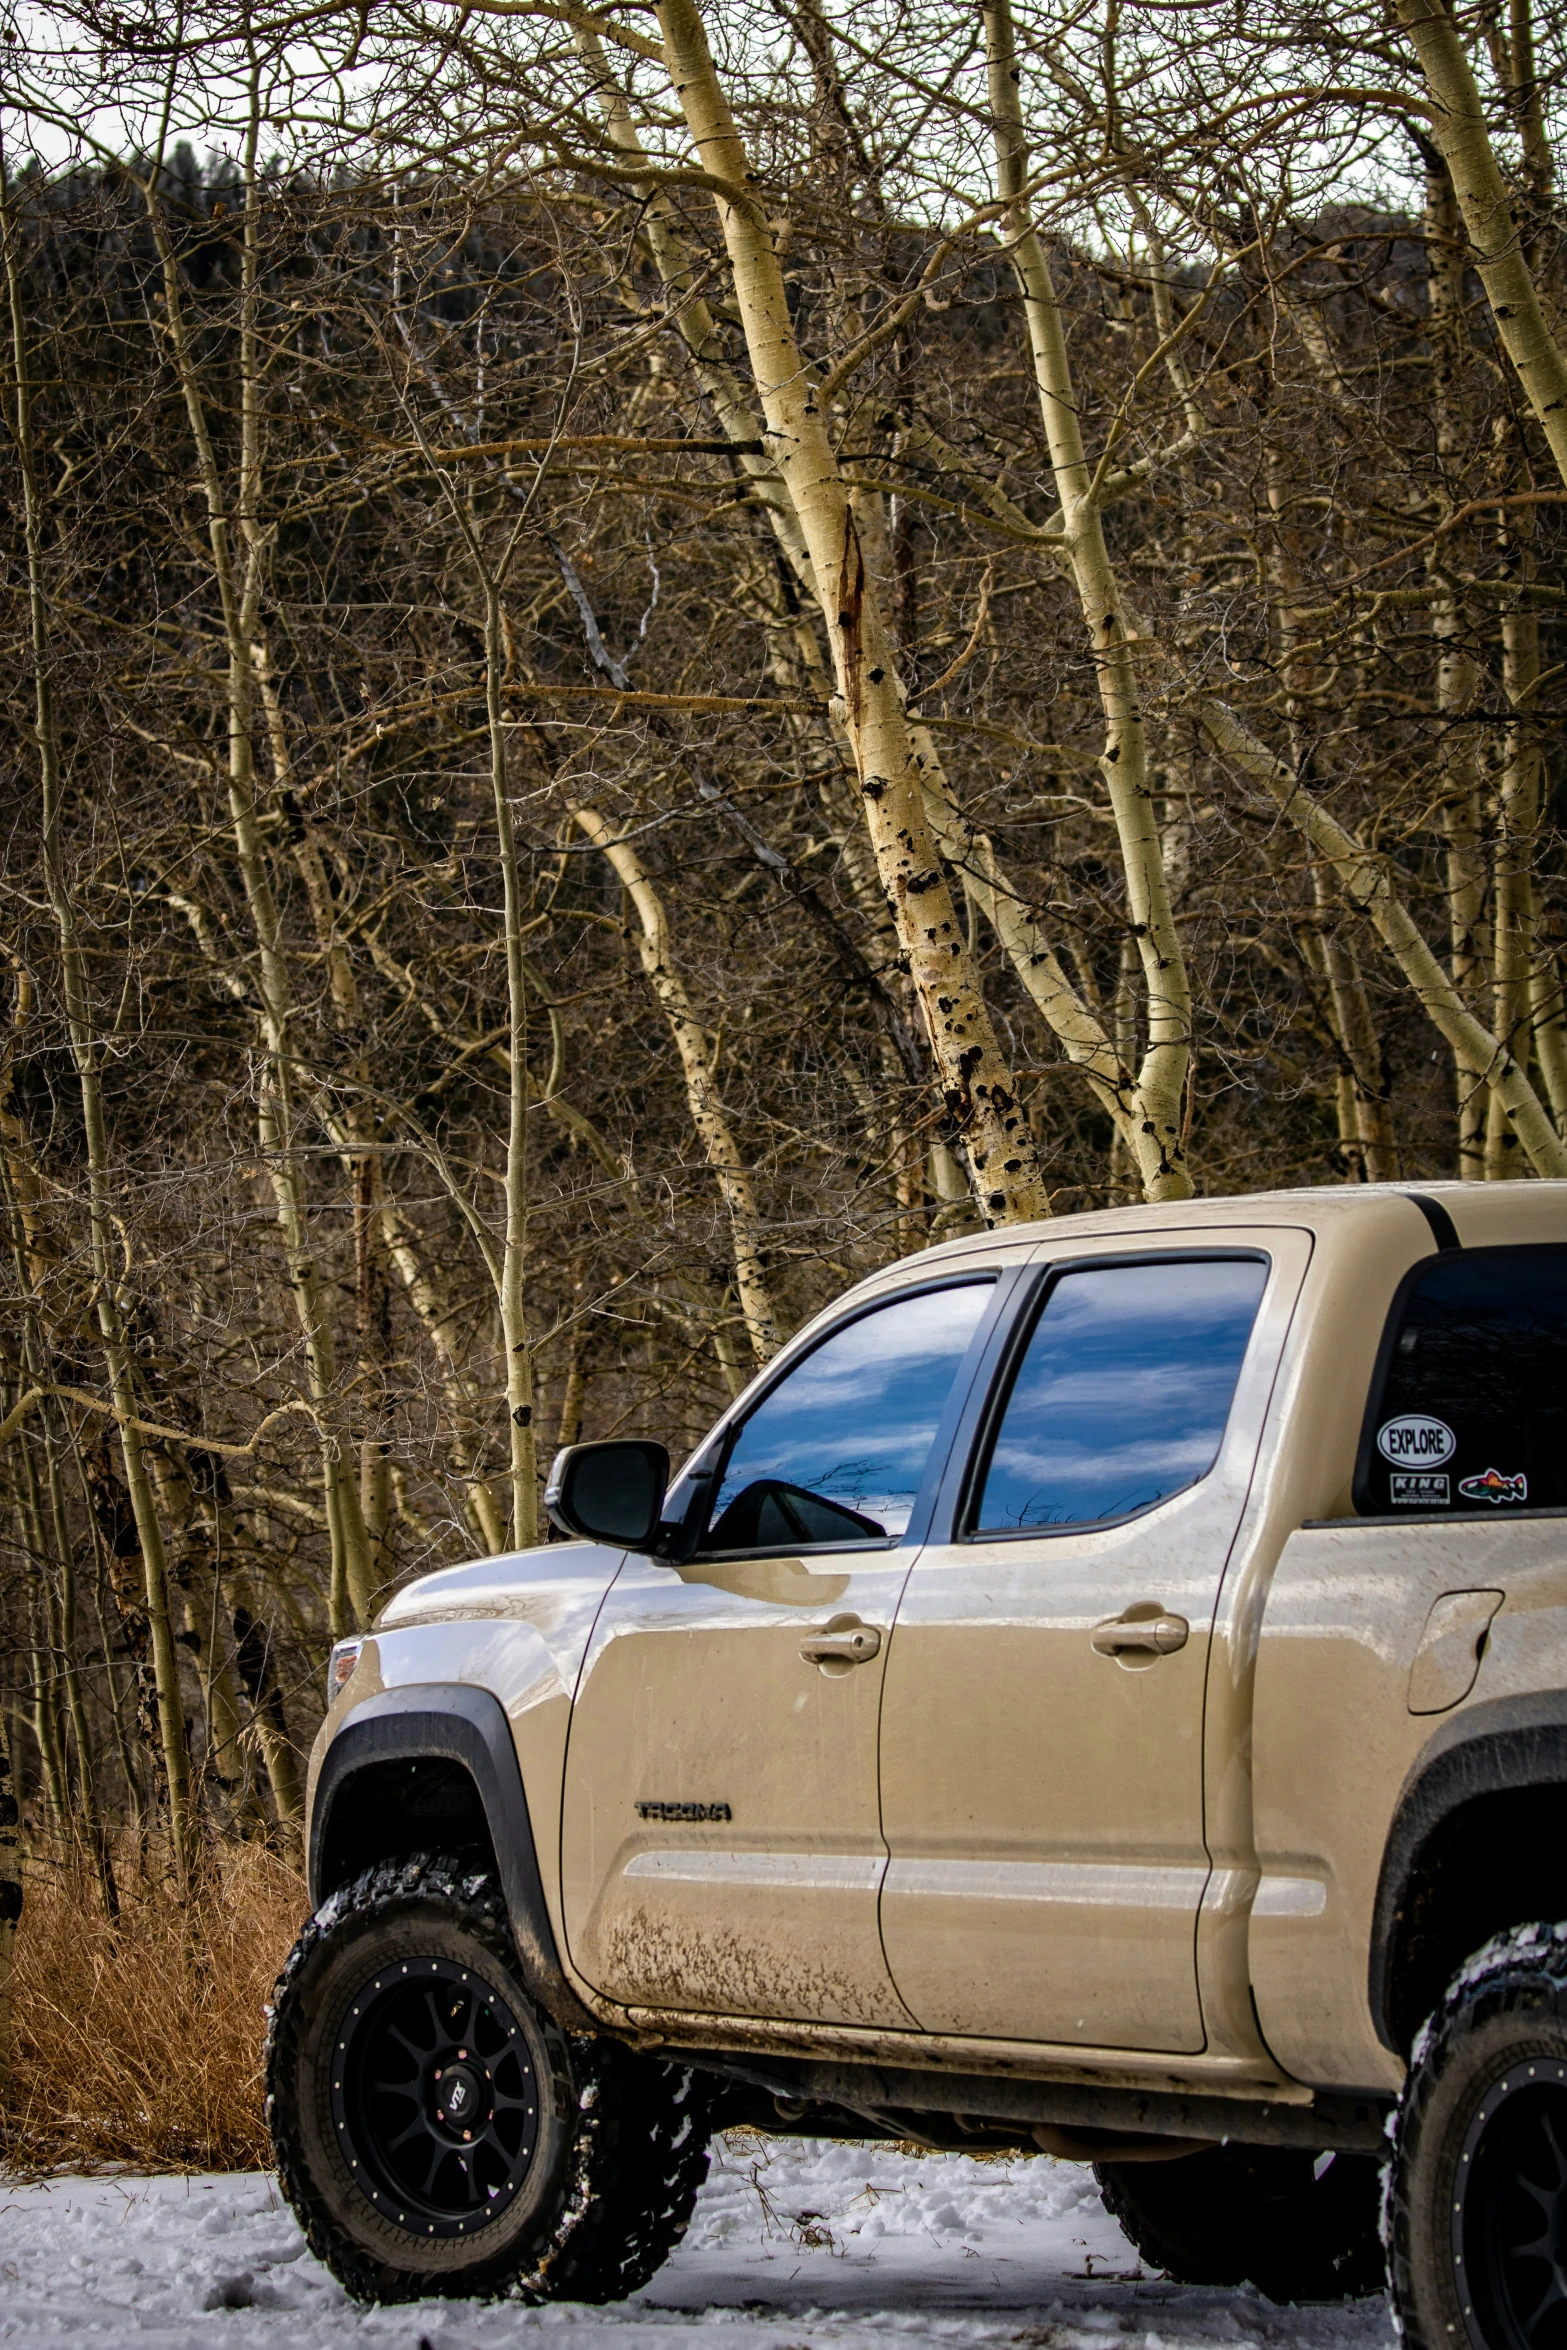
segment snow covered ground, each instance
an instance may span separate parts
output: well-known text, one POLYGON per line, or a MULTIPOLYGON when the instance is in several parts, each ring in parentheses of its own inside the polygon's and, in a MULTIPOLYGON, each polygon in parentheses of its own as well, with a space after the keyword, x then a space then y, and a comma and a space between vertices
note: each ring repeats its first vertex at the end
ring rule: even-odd
POLYGON ((684 2246, 641 2296, 612 2310, 435 2302, 384 2310, 357 2307, 310 2256, 271 2179, 258 2173, 184 2179, 119 2175, 0 2186, 0 2343, 13 2350, 133 2343, 140 2350, 531 2350, 613 2350, 681 2350, 670 2336, 702 2329, 686 2350, 977 2350, 992 2343, 1027 2350, 1294 2350, 1392 2350, 1392 2328, 1380 2302, 1343 2309, 1277 2309, 1251 2291, 1189 2291, 1149 2277, 1100 2203, 1089 2171, 1043 2158, 989 2162, 825 2142, 743 2141, 721 2146, 684 2246))

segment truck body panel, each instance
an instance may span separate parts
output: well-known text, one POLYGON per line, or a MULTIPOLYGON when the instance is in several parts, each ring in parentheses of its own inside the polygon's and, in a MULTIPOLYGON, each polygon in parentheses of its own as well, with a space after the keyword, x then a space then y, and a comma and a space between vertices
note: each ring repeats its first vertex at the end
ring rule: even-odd
POLYGON ((1298 2078, 1325 2085, 1354 2080, 1396 2086, 1403 2067, 1380 2040, 1367 1998, 1372 1922, 1386 1845, 1396 1812, 1443 1713, 1478 1712, 1498 1698, 1561 1690, 1567 1683, 1567 1518, 1545 1517, 1457 1523, 1362 1521, 1311 1527, 1292 1535, 1273 1580, 1257 1681, 1255 1775, 1261 1890, 1252 1910, 1251 1975, 1264 2036, 1284 2067, 1298 2078), (1433 1605, 1457 1593, 1486 1595, 1451 1642, 1466 1657, 1461 1686, 1448 1707, 1411 1710, 1410 1695, 1433 1605))

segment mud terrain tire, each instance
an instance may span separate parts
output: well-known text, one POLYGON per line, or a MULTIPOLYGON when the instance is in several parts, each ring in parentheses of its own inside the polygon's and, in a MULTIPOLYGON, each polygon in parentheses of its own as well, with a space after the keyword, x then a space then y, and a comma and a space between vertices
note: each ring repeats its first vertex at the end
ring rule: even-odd
POLYGON ((282 2188, 315 2254, 360 2301, 509 2294, 527 2301, 612 2302, 644 2286, 682 2237, 707 2169, 710 2095, 699 2074, 637 2056, 611 2040, 565 2034, 527 1995, 495 1878, 450 1856, 427 1855, 374 1867, 331 1896, 306 1926, 276 1985, 266 2047, 266 2108, 282 2188))
POLYGON ((1384 2259, 1379 2233, 1379 2164, 1373 2156, 1339 2154, 1317 2175, 1320 2157, 1306 2151, 1228 2145, 1172 2161, 1095 2165, 1104 2202, 1145 2261, 1179 2283, 1230 2287, 1249 2281, 1274 2302, 1338 2302, 1380 2293, 1384 2286, 1384 2259))
POLYGON ((1534 1923, 1501 1934, 1469 1958, 1417 2038, 1395 2120, 1386 2217, 1394 2305, 1410 2350, 1545 2350, 1566 2338, 1567 2110, 1567 1924, 1534 1923))

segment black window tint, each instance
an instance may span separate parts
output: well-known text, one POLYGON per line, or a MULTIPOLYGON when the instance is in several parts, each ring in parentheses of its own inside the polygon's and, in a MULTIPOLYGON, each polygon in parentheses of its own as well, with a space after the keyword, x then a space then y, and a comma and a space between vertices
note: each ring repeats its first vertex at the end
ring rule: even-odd
POLYGON ((1362 1453, 1355 1500, 1362 1511, 1421 1509, 1465 1511, 1567 1506, 1567 1246, 1536 1245, 1482 1249, 1441 1256, 1422 1271, 1405 1295, 1362 1453))
POLYGON ((1001 1532, 1105 1522, 1141 1511, 1203 1478, 1217 1455, 1244 1353, 1267 1276, 1265 1262, 1211 1258, 1168 1263, 1087 1268, 1065 1274, 1050 1289, 1013 1381, 985 1471, 976 1522, 979 1532, 1001 1532))
POLYGON ((704 1549, 726 1550, 866 1541, 898 1536, 907 1525, 942 1414, 991 1290, 988 1279, 898 1298, 840 1327, 794 1367, 745 1421, 730 1453, 704 1549))

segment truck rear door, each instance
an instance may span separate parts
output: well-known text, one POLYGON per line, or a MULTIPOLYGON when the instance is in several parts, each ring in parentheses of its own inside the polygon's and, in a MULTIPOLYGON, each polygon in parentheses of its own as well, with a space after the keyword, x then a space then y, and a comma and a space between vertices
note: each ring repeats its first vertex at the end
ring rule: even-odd
POLYGON ((883 1939, 899 1997, 926 2030, 1011 2040, 1196 2053, 1205 2040, 1196 1980, 1195 1925, 1210 1871, 1203 1830, 1202 1717, 1211 1623, 1226 1561, 1245 1503, 1274 1373, 1311 1248, 1304 1231, 1226 1227, 1199 1241, 1186 1221, 1171 1247, 1105 1244, 1046 1262, 986 1385, 980 1382, 929 1543, 914 1562, 896 1617, 882 1695, 883 1939))

